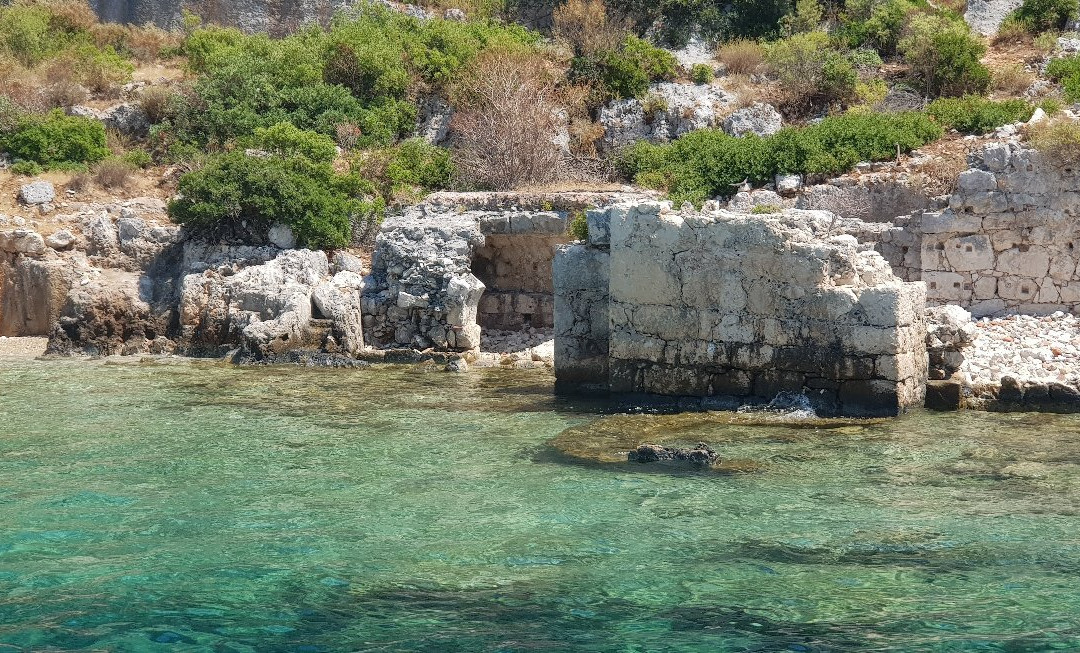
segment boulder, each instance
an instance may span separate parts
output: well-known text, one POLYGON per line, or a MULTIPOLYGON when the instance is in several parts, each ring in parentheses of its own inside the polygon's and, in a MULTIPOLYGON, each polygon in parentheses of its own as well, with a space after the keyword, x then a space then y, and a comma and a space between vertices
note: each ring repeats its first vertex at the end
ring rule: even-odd
POLYGON ((67 229, 63 229, 56 232, 45 239, 45 244, 51 248, 58 251, 65 251, 70 249, 74 246, 76 239, 74 235, 67 229))
POLYGON ((723 130, 733 136, 742 136, 753 133, 759 136, 766 136, 774 134, 782 128, 783 124, 782 116, 776 108, 766 103, 755 103, 754 105, 737 110, 725 119, 723 123, 723 130))
POLYGON ((699 443, 693 448, 682 448, 649 444, 643 444, 627 453, 627 461, 632 462, 644 463, 665 462, 679 462, 697 466, 707 466, 720 462, 719 454, 705 443, 699 443))
POLYGON ((22 185, 19 192, 19 200, 26 205, 40 205, 50 203, 55 200, 55 187, 51 182, 39 180, 31 183, 22 185))

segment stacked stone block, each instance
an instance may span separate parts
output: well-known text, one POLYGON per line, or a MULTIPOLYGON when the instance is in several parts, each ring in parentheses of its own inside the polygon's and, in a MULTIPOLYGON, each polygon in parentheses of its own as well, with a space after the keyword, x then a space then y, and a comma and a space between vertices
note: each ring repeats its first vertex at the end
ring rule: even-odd
POLYGON ((880 249, 903 278, 926 281, 928 300, 933 304, 956 304, 966 308, 977 317, 1012 312, 1046 314, 1060 310, 1076 312, 1080 307, 1080 168, 1010 143, 995 143, 972 156, 972 168, 959 175, 957 192, 951 197, 949 209, 940 212, 918 213, 897 220, 894 227, 881 235, 880 249))
MULTIPOLYGON (((900 282, 880 256, 847 236, 831 238, 820 227, 829 221, 812 212, 789 211, 777 216, 749 216, 720 211, 702 214, 673 212, 661 203, 642 203, 609 208, 610 229, 607 381, 611 391, 694 396, 722 396, 767 401, 782 392, 804 393, 822 413, 858 415, 894 414, 922 401, 926 368, 923 284, 900 282)), ((581 290, 564 297, 569 285, 560 279, 558 271, 580 269, 590 247, 578 246, 561 251, 556 264, 556 307, 580 302, 581 290)), ((590 342, 582 335, 557 327, 556 351, 578 352, 590 342)), ((572 328, 585 322, 586 311, 578 309, 572 328)), ((557 356, 556 375, 565 377, 557 356)))

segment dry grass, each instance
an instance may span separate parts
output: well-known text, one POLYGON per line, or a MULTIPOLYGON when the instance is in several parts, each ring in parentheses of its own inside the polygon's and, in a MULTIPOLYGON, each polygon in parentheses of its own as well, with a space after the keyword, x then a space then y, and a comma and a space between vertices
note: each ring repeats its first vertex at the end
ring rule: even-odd
POLYGON ((914 175, 913 182, 929 196, 949 195, 956 191, 958 178, 961 173, 968 169, 966 156, 941 156, 933 158, 930 162, 922 165, 914 175))
POLYGON ((1021 44, 1028 45, 1032 43, 1033 37, 1029 25, 1021 21, 1010 19, 1006 19, 999 27, 997 32, 993 38, 992 43, 997 46, 1009 44, 1021 44))
POLYGON ((615 16, 610 13, 602 0, 570 0, 553 10, 553 35, 559 40, 569 45, 577 56, 588 56, 604 50, 616 49, 629 32, 630 24, 625 18, 615 16))
POLYGON ((74 174, 65 185, 65 189, 80 193, 90 189, 93 182, 92 176, 86 172, 80 172, 74 174))
POLYGON ((113 190, 126 188, 131 180, 134 170, 130 164, 120 159, 110 158, 97 163, 92 169, 93 181, 103 188, 113 190))
POLYGON ((762 71, 765 58, 765 48, 757 42, 743 39, 730 42, 723 45, 717 50, 716 58, 724 65, 728 75, 751 75, 762 71))
POLYGON ((1017 63, 992 70, 992 88, 998 92, 1010 96, 1020 96, 1029 88, 1035 80, 1035 76, 1026 70, 1022 64, 1017 63))
POLYGON ((156 123, 160 122, 167 116, 171 100, 174 94, 169 88, 162 86, 150 86, 143 89, 139 95, 139 103, 141 108, 145 112, 151 123, 156 123))
POLYGON ((1049 156, 1062 165, 1067 164, 1073 166, 1080 164, 1080 123, 1070 120, 1053 120, 1043 122, 1027 128, 1026 137, 1031 146, 1049 156))

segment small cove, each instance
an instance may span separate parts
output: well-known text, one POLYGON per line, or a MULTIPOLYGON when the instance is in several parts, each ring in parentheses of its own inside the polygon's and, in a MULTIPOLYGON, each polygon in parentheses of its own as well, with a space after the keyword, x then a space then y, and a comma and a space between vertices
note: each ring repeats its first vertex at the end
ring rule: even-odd
POLYGON ((595 402, 555 398, 550 375, 539 371, 483 370, 455 375, 413 367, 331 370, 284 367, 240 368, 201 362, 108 364, 103 362, 0 360, 0 650, 200 651, 1042 651, 1080 648, 1080 538, 1080 419, 1064 415, 917 412, 900 418, 823 429, 712 415, 607 415, 595 402), (754 462, 734 473, 713 474, 580 460, 550 445, 568 429, 584 438, 631 432, 713 445, 724 458, 754 462))

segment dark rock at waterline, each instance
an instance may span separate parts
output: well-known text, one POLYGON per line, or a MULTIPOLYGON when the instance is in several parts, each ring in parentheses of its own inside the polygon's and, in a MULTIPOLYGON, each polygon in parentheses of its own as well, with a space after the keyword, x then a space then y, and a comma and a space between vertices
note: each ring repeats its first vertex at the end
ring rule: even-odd
POLYGON ((666 461, 673 461, 706 466, 719 462, 719 454, 704 443, 698 443, 694 448, 680 448, 649 444, 643 444, 627 453, 627 460, 631 462, 648 463, 666 461))
POLYGON ((955 411, 964 408, 964 400, 962 384, 958 381, 946 380, 931 380, 927 382, 925 404, 926 409, 941 411, 955 411))

